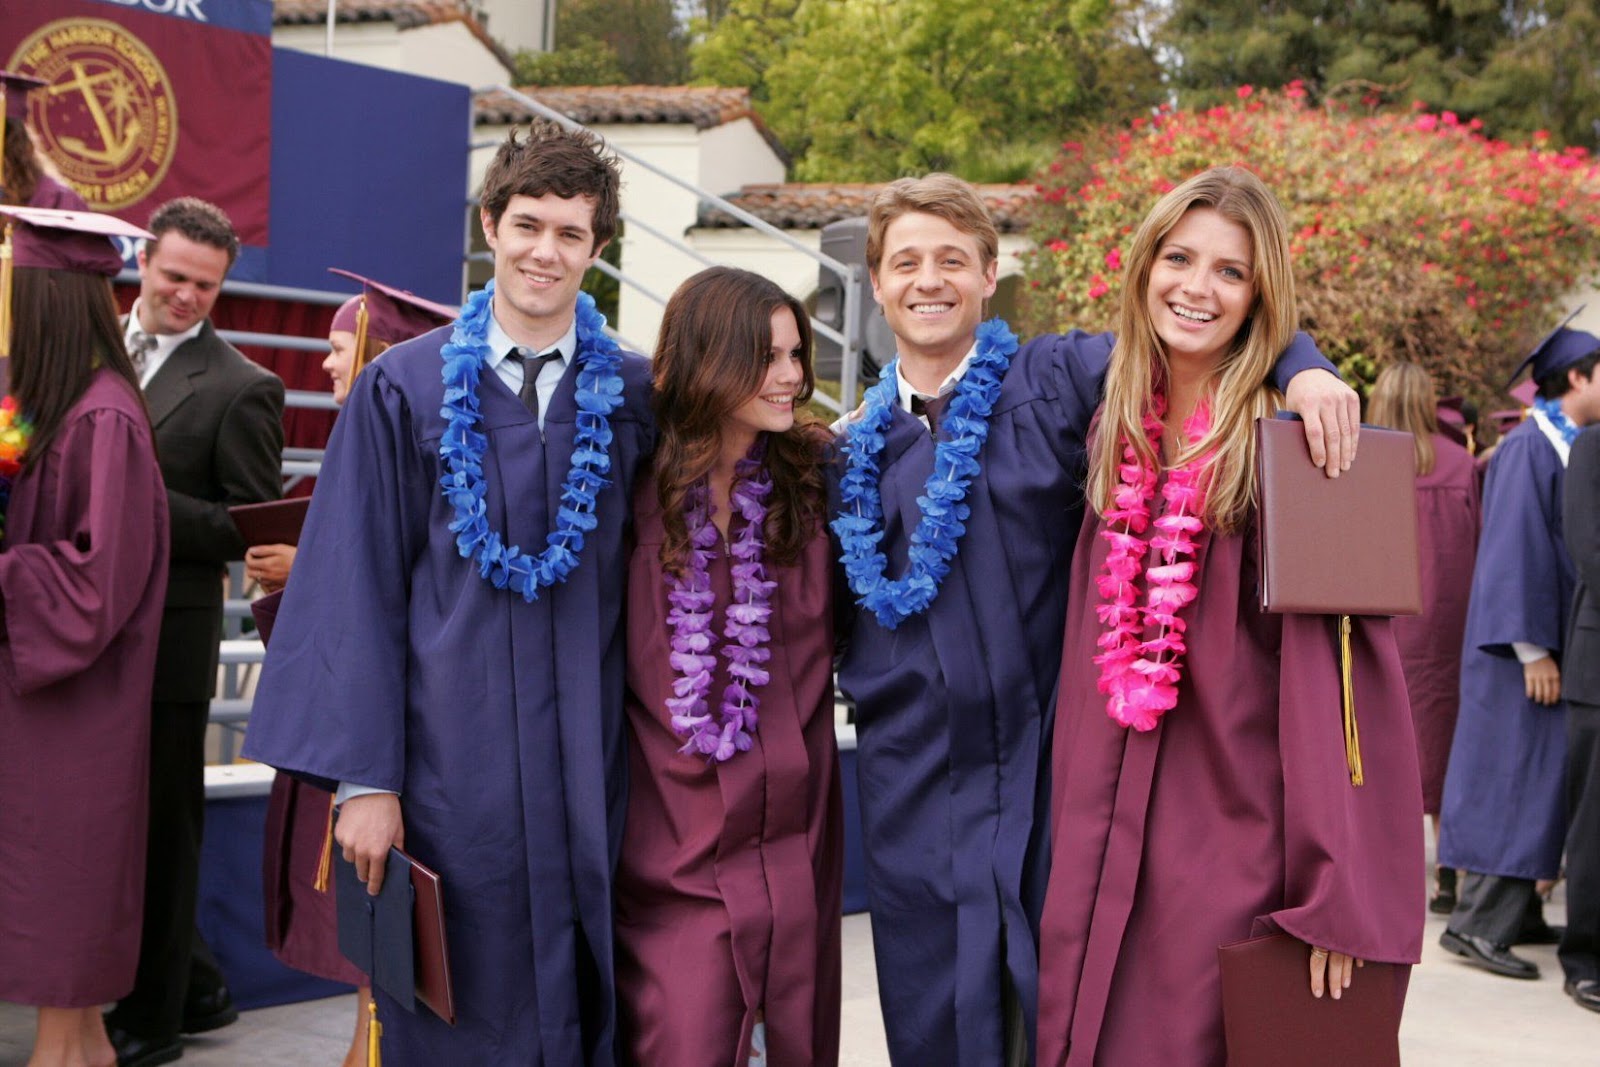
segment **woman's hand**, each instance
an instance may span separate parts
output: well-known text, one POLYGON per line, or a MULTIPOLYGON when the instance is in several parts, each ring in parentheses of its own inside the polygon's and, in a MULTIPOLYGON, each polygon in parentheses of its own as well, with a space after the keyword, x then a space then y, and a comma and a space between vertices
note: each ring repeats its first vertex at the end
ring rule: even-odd
POLYGON ((1285 407, 1301 417, 1304 423, 1308 447, 1314 464, 1324 468, 1329 478, 1349 469, 1356 455, 1360 424, 1360 403, 1358 395, 1337 376, 1320 368, 1298 374, 1290 380, 1285 396, 1285 407))
POLYGON ((1309 956, 1310 989, 1314 997, 1321 998, 1325 989, 1330 990, 1332 999, 1340 999, 1343 990, 1350 986, 1355 969, 1364 965, 1363 961, 1339 952, 1331 952, 1312 945, 1309 956))
POLYGON ((283 544, 248 547, 245 557, 245 578, 258 582, 265 593, 271 593, 282 589, 286 582, 296 555, 296 547, 283 544))

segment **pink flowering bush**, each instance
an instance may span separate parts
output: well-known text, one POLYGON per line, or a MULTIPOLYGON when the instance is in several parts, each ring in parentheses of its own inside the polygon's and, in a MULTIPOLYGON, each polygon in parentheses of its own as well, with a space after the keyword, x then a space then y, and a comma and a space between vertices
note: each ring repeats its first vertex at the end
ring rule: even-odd
POLYGON ((1541 136, 1525 146, 1490 140, 1451 113, 1368 114, 1337 105, 1307 107, 1303 88, 1295 83, 1270 93, 1242 85, 1233 104, 1202 110, 1165 110, 1123 128, 1104 130, 1088 143, 1067 143, 1039 177, 1022 333, 1067 328, 1112 329, 1122 285, 1122 261, 1134 229, 1159 196, 1187 177, 1216 164, 1240 164, 1253 170, 1274 190, 1288 211, 1302 324, 1351 381, 1364 389, 1384 363, 1401 358, 1421 363, 1436 376, 1442 395, 1460 392, 1489 407, 1500 404, 1506 376, 1535 341, 1555 325, 1558 300, 1593 278, 1600 261, 1600 170, 1581 148, 1547 149, 1541 136))

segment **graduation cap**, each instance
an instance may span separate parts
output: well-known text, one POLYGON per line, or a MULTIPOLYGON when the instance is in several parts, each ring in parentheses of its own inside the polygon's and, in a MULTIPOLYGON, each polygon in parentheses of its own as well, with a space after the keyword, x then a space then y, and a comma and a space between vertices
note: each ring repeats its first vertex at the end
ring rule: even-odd
POLYGON ((1585 309, 1585 304, 1573 311, 1548 335, 1533 350, 1518 366, 1507 381, 1514 382, 1524 369, 1532 368, 1530 376, 1535 383, 1574 364, 1600 348, 1600 339, 1588 332, 1569 328, 1567 324, 1585 309))
POLYGON ((1466 431, 1467 421, 1463 410, 1464 398, 1460 396, 1450 396, 1438 400, 1436 404, 1436 415, 1440 432, 1461 446, 1466 447, 1468 443, 1466 431))
POLYGON ((123 258, 110 238, 118 236, 151 239, 152 233, 110 215, 92 212, 0 205, 0 356, 10 355, 12 280, 15 267, 53 269, 111 277, 123 269, 123 258))
POLYGON ((354 333, 356 354, 351 373, 352 379, 366 363, 365 354, 369 337, 392 346, 455 320, 457 309, 428 300, 408 291, 390 286, 347 270, 331 267, 329 272, 354 280, 362 285, 363 292, 342 305, 335 314, 330 330, 354 333))

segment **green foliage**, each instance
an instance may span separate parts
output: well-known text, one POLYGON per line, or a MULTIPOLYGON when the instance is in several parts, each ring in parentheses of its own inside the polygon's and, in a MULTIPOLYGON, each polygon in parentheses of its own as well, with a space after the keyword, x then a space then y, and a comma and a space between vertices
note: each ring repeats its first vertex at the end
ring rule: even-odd
POLYGON ((1149 105, 1159 96, 1159 73, 1150 52, 1119 33, 1118 6, 1106 0, 1017 0, 1005 5, 986 0, 952 0, 940 5, 907 4, 893 0, 732 0, 722 18, 706 30, 693 52, 693 72, 701 81, 749 86, 769 125, 797 159, 796 177, 803 180, 870 181, 943 168, 977 181, 1012 181, 1029 173, 1052 149, 1063 127, 1149 105))
POLYGON ((1278 0, 1270 3, 1248 0, 1149 0, 1143 6, 1146 19, 1162 23, 1156 37, 1177 58, 1169 71, 1181 105, 1206 106, 1225 100, 1233 85, 1281 86, 1298 79, 1314 101, 1330 97, 1359 100, 1367 106, 1409 109, 1417 100, 1432 110, 1452 110, 1466 118, 1480 118, 1494 137, 1527 137, 1537 130, 1549 130, 1559 143, 1599 147, 1600 87, 1594 57, 1600 47, 1600 27, 1593 0, 1278 0))
POLYGON ((521 85, 681 84, 688 75, 688 38, 677 18, 672 0, 569 0, 559 5, 556 29, 556 47, 548 53, 521 51, 516 56, 516 79, 521 85))
POLYGON ((1024 331, 1113 328, 1124 254, 1135 228, 1159 196, 1184 178, 1216 164, 1241 163, 1256 172, 1279 195, 1289 215, 1301 322, 1350 380, 1366 385, 1385 362, 1402 358, 1426 365, 1444 393, 1462 393, 1487 406, 1497 405, 1511 368, 1547 329, 1559 299, 1591 275, 1600 252, 1600 171, 1581 148, 1551 149, 1546 139, 1519 146, 1483 137, 1478 121, 1462 122, 1453 113, 1362 114, 1340 105, 1308 107, 1304 87, 1293 84, 1280 93, 1255 93, 1241 86, 1228 106, 1172 111, 1121 128, 1109 127, 1086 144, 1069 143, 1039 178, 1040 202, 1031 232, 1037 247, 1029 258, 1024 331))

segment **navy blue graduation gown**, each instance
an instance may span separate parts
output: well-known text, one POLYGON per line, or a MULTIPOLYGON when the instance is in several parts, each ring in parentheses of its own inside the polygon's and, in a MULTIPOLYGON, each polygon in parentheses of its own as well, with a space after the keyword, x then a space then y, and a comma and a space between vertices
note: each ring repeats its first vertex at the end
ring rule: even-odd
MULTIPOLYGON (((612 415, 611 483, 598 497, 599 528, 588 535, 577 571, 532 602, 488 584, 456 550, 451 510, 439 491, 442 387, 440 354, 448 326, 389 350, 356 380, 335 427, 260 681, 244 753, 327 789, 341 780, 400 792, 407 851, 441 874, 458 1022, 453 1031, 421 1005, 413 1015, 379 993, 385 1064, 611 1065, 614 1061, 612 882, 625 812, 626 752, 623 733, 625 544, 632 476, 653 445, 647 362, 633 355, 624 359, 625 404, 612 415)), ((569 465, 575 414, 576 361, 571 363, 548 410, 544 439, 533 416, 491 371, 483 373, 478 393, 489 447, 484 462, 489 524, 519 546, 542 549, 569 465)))
POLYGON ((1483 497, 1483 523, 1473 577, 1462 661, 1460 708, 1444 786, 1438 854, 1440 864, 1482 873, 1529 879, 1554 878, 1559 871, 1566 826, 1563 787, 1566 746, 1564 703, 1541 705, 1527 699, 1523 669, 1511 646, 1517 640, 1549 649, 1560 662, 1576 574, 1562 536, 1562 497, 1565 469, 1553 444, 1530 417, 1505 436, 1490 461, 1483 497))
MULTIPOLYGON (((919 1067, 982 1067, 1004 1061, 1001 971, 1008 972, 1032 1034, 1037 1000, 1037 935, 1047 869, 1050 745, 1072 549, 1084 517, 1085 435, 1098 402, 1114 336, 1074 333, 1036 338, 1015 353, 992 414, 980 472, 966 495, 972 512, 957 556, 930 610, 889 630, 856 608, 848 650, 840 665, 840 686, 857 704, 859 789, 879 990, 892 1061, 919 1067)), ((880 460, 888 575, 903 575, 910 535, 921 516, 916 501, 932 468, 934 444, 920 419, 896 409, 880 460)), ((1302 334, 1278 364, 1279 385, 1300 370, 1331 367, 1302 334)))

